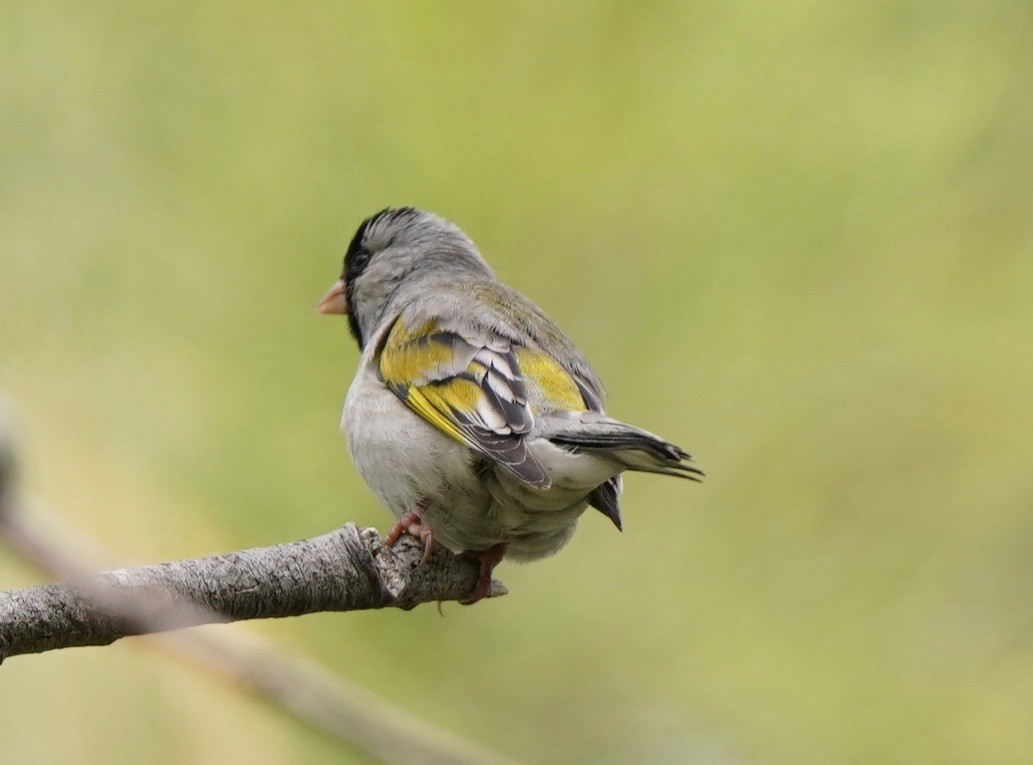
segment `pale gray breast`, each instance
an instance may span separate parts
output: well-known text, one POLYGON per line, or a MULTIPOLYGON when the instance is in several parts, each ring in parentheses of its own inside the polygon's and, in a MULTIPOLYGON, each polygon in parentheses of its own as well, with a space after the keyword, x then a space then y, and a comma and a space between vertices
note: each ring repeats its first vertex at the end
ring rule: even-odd
POLYGON ((364 364, 353 382, 346 399, 342 425, 354 462, 360 474, 377 497, 396 517, 412 509, 425 497, 440 493, 449 482, 448 473, 468 471, 468 449, 443 434, 410 410, 392 393, 384 387, 374 372, 364 364))

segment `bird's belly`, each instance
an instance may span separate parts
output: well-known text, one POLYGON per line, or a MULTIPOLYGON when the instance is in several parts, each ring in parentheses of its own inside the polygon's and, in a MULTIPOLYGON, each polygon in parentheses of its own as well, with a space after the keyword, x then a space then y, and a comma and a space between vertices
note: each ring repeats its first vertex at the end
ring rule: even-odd
POLYGON ((518 480, 506 471, 497 469, 489 485, 493 500, 491 515, 507 530, 509 547, 506 557, 521 560, 531 560, 553 554, 570 540, 578 519, 588 506, 587 495, 619 470, 613 464, 586 453, 574 454, 559 447, 544 439, 538 439, 530 443, 531 452, 544 466, 552 481, 552 488, 541 491, 518 480))

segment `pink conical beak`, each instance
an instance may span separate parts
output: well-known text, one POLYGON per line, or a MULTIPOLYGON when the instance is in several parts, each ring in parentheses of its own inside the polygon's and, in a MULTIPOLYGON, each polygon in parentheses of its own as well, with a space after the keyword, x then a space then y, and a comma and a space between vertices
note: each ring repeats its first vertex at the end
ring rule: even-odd
POLYGON ((316 306, 315 311, 324 314, 332 315, 334 314, 343 315, 347 314, 347 305, 345 293, 345 286, 343 280, 338 280, 327 292, 316 306))

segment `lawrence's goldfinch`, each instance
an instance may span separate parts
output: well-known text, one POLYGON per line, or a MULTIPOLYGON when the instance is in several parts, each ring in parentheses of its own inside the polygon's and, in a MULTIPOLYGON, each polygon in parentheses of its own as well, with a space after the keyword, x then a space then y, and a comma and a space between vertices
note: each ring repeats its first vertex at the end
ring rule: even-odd
POLYGON ((480 560, 481 580, 467 602, 474 602, 489 593, 492 569, 504 557, 528 561, 553 554, 569 540, 579 517, 591 505, 621 528, 621 472, 637 470, 700 480, 687 452, 658 436, 604 415, 602 383, 579 351, 535 304, 497 280, 471 240, 454 223, 410 207, 385 209, 361 223, 345 254, 342 275, 316 307, 324 314, 345 314, 363 355, 347 397, 342 423, 355 464, 364 480, 397 520, 387 538, 390 545, 405 531, 423 538, 427 554, 434 542, 480 560))

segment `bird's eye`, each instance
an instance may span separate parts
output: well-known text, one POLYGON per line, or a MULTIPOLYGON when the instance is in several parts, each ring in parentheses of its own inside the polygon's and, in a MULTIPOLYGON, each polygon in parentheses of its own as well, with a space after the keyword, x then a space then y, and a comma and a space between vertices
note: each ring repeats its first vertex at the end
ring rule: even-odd
POLYGON ((345 266, 343 276, 345 283, 351 283, 365 272, 372 258, 372 252, 363 248, 358 248, 348 253, 345 260, 345 266))

